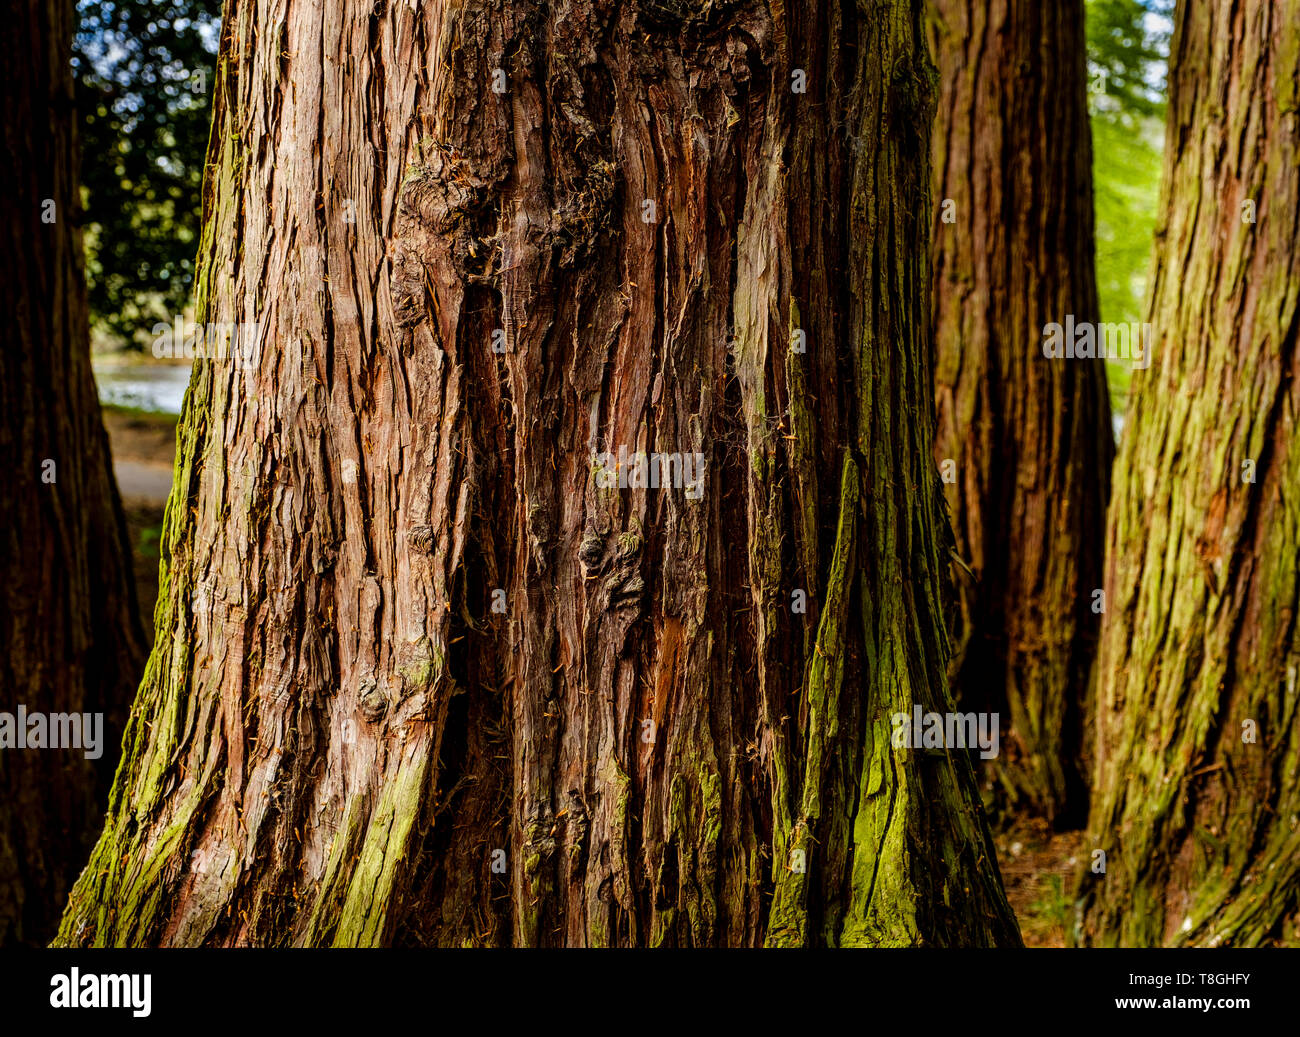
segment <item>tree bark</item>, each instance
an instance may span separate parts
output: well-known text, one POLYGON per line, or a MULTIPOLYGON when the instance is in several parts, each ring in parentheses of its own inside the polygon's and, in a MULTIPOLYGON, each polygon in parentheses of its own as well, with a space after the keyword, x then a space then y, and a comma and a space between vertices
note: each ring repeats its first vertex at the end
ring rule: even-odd
POLYGON ((919 0, 874 5, 583 1, 298 5, 274 23, 238 0, 225 11, 199 307, 209 320, 261 320, 254 364, 200 363, 183 416, 177 486, 164 536, 166 583, 154 657, 136 706, 107 830, 67 909, 62 944, 527 945, 991 944, 1018 942, 965 754, 892 749, 890 713, 948 706, 939 583, 940 492, 931 458, 933 410, 925 279, 932 85, 919 0), (706 458, 692 486, 605 485, 620 448, 706 458))
POLYGON ((17 740, 0 751, 0 944, 42 944, 54 935, 67 895, 97 836, 128 705, 142 668, 145 649, 137 611, 126 530, 114 480, 91 367, 79 210, 79 171, 70 59, 75 12, 71 1, 23 0, 10 9, 10 43, 0 78, 0 121, 4 135, 4 166, 14 176, 0 193, 0 233, 4 234, 0 311, 8 337, 0 356, 0 453, 6 461, 6 485, 0 499, 0 526, 5 535, 0 622, 0 709, 17 719, 19 705, 34 714, 104 713, 100 759, 89 761, 83 748, 19 747, 17 740))
POLYGON ((1114 446, 1103 361, 1046 359, 1042 350, 1044 326, 1073 314, 1079 323, 1099 320, 1094 263, 1090 130, 1087 109, 1083 0, 932 0, 932 44, 941 76, 933 147, 935 196, 932 276, 938 427, 934 453, 942 470, 955 539, 952 685, 961 707, 1000 715, 1004 734, 1001 754, 988 768, 999 806, 1038 812, 1062 826, 1083 826, 1088 792, 1081 776, 1082 733, 1099 618, 1092 610, 1092 591, 1101 587, 1104 518, 1114 446))
POLYGON ((1300 877, 1300 760, 1296 546, 1300 539, 1300 450, 1295 427, 1300 401, 1300 139, 1300 4, 1293 0, 1190 0, 1179 7, 1172 46, 1166 164, 1149 315, 1158 347, 1152 369, 1138 379, 1116 469, 1115 496, 1108 524, 1107 609, 1100 646, 1095 800, 1090 821, 1090 851, 1104 851, 1105 873, 1084 863, 1080 941, 1108 945, 1256 945, 1300 940, 1296 914, 1300 877))

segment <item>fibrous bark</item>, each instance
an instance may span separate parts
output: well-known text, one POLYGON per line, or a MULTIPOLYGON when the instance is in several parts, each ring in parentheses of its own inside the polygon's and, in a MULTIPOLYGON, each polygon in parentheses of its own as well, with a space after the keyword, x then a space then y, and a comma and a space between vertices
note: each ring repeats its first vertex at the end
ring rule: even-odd
MULTIPOLYGON (((7 181, 0 193, 0 318, 7 336, 0 354, 0 455, 6 463, 0 522, 5 537, 0 615, 0 710, 14 718, 13 743, 0 750, 0 944, 45 942, 54 934, 67 894, 97 835, 127 709, 145 658, 125 531, 91 369, 79 212, 78 159, 70 61, 75 14, 72 1, 24 0, 10 7, 7 52, 0 77, 0 114, 7 181), (87 759, 87 748, 23 747, 16 727, 20 705, 47 724, 52 715, 104 713, 97 760, 87 759)), ((55 730, 70 735, 72 726, 59 721, 55 730)))
POLYGON ((1002 752, 989 768, 999 806, 1038 812, 1062 825, 1083 825, 1088 791, 1081 777, 1082 733, 1098 623, 1091 592, 1101 587, 1104 516, 1114 449, 1103 361, 1045 358, 1042 348, 1044 326, 1073 314, 1077 322, 1097 322, 1083 0, 932 0, 934 50, 941 78, 933 147, 935 195, 932 284, 938 425, 934 454, 942 469, 955 538, 952 685, 960 706, 1002 717, 1002 752))
POLYGON ((107 830, 64 916, 63 944, 532 945, 985 944, 1018 942, 965 754, 892 749, 891 712, 947 708, 926 290, 931 89, 919 4, 522 2, 290 5, 273 13, 236 0, 225 11, 199 307, 208 321, 261 321, 251 365, 201 361, 183 415, 177 482, 163 539, 165 576, 156 647, 131 724, 107 830), (603 485, 620 448, 706 458, 702 482, 658 489, 603 485))
POLYGON ((1100 647, 1095 795, 1083 881, 1080 941, 1111 945, 1251 945, 1300 939, 1295 920, 1300 878, 1300 757, 1297 547, 1300 542, 1300 447, 1295 430, 1300 394, 1300 4, 1292 0, 1190 0, 1179 7, 1172 46, 1166 159, 1150 313, 1157 348, 1152 369, 1134 381, 1133 403, 1115 472, 1115 497, 1108 523, 1107 610, 1100 647))

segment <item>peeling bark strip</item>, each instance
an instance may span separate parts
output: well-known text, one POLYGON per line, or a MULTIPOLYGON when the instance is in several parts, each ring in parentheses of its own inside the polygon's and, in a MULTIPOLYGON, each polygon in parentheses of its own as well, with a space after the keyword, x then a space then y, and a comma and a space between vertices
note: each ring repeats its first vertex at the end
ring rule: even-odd
POLYGON ((1003 753, 988 769, 1000 807, 1033 810, 1063 825, 1082 826, 1088 793, 1080 773, 1089 674, 1100 617, 1092 612, 1092 591, 1101 587, 1105 508, 1114 449, 1103 361, 1046 359, 1042 349, 1042 328, 1073 313, 1080 321, 1097 321, 1083 0, 930 0, 935 17, 933 43, 941 78, 933 151, 935 192, 932 278, 938 423, 934 457, 952 473, 945 486, 955 537, 952 685, 962 707, 1003 716, 1003 753))
POLYGON ((894 712, 949 705, 939 593, 940 494, 933 465, 926 295, 931 79, 918 2, 872 4, 517 2, 227 6, 211 158, 202 313, 264 322, 261 361, 247 370, 201 364, 186 403, 176 495, 169 511, 160 637, 132 724, 107 831, 68 908, 60 941, 67 944, 381 944, 498 945, 1017 944, 966 755, 894 752, 888 722, 894 712), (704 495, 597 481, 595 458, 620 451, 705 456, 704 495), (791 611, 794 590, 807 591, 807 613, 791 611))
MULTIPOLYGON (((0 944, 43 944, 53 936, 69 891, 95 840, 128 706, 145 658, 127 540, 90 364, 88 318, 79 223, 79 169, 70 57, 75 14, 71 0, 22 0, 8 9, 9 46, 0 75, 0 113, 10 186, 0 193, 0 257, 0 320, 7 337, 0 351, 0 456, 5 460, 5 486, 0 498, 0 528, 4 533, 0 607, 0 712, 38 715, 67 724, 69 715, 104 714, 99 749, 108 748, 92 765, 82 749, 23 749, 23 734, 0 752, 0 944)), ((45 743, 58 740, 57 724, 45 743)))
POLYGON ((1172 44, 1167 152, 1150 313, 1157 346, 1152 370, 1133 379, 1136 392, 1115 473, 1115 497, 1108 523, 1107 610, 1101 638, 1095 797, 1090 824, 1090 849, 1105 851, 1105 874, 1082 871, 1082 942, 1110 945, 1253 945, 1300 942, 1300 637, 1297 633, 1300 457, 1296 426, 1300 396, 1300 1, 1189 0, 1179 6, 1172 44))

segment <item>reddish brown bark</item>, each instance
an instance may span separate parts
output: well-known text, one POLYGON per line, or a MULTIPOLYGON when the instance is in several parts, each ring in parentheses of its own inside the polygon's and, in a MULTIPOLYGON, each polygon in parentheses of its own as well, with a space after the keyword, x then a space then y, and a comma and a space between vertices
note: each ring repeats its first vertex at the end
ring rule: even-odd
POLYGON ((68 892, 98 833, 102 807, 117 756, 127 706, 144 657, 125 531, 91 369, 79 212, 78 159, 70 61, 74 13, 72 1, 22 0, 9 9, 7 53, 0 79, 0 122, 4 135, 4 165, 13 178, 0 193, 0 265, 0 319, 8 337, 0 353, 0 456, 5 459, 6 484, 0 498, 0 527, 4 532, 0 611, 0 711, 16 715, 19 705, 39 715, 105 712, 98 761, 73 748, 6 748, 0 751, 0 943, 43 943, 53 935, 68 892))
POLYGON ((938 427, 934 455, 943 470, 956 544, 954 646, 950 675, 961 707, 1000 714, 1003 734, 1002 755, 987 768, 995 802, 1044 814, 1062 826, 1081 825, 1086 815, 1087 791, 1081 776, 1082 734, 1099 615, 1093 612, 1092 592, 1101 587, 1103 524, 1114 447, 1103 360, 1047 359, 1043 354, 1043 326, 1072 314, 1079 323, 1099 320, 1095 279, 1090 136, 1086 99, 1083 0, 931 0, 935 18, 932 39, 941 78, 934 143, 935 210, 932 273, 938 427))
POLYGON ((925 245, 931 88, 918 2, 851 4, 499 2, 293 6, 281 22, 240 1, 228 5, 212 148, 201 311, 211 320, 263 322, 251 366, 201 362, 182 423, 180 473, 164 537, 169 588, 106 832, 65 916, 62 943, 570 945, 985 944, 1018 942, 965 755, 892 749, 890 714, 948 705, 936 538, 942 520, 932 450, 925 245), (603 486, 595 457, 622 449, 705 456, 703 480, 667 489, 603 486))

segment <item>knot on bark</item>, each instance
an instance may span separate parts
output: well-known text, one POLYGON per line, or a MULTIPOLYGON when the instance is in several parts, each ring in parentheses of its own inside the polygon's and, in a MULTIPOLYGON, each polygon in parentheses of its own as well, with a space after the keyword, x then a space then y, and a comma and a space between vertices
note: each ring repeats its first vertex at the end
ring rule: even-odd
POLYGON ((364 719, 369 723, 376 723, 382 719, 387 710, 387 700, 373 677, 367 677, 362 679, 359 690, 359 708, 364 719))
POLYGON ((407 532, 407 540, 412 550, 423 555, 429 555, 433 553, 436 543, 436 535, 433 527, 428 525, 415 526, 407 532))
POLYGON ((615 193, 615 167, 612 162, 600 159, 589 165, 584 176, 558 203, 556 213, 557 230, 556 239, 560 249, 558 264, 563 269, 575 268, 588 256, 594 247, 597 239, 608 223, 615 193))
POLYGON ((467 216, 471 215, 482 203, 483 188, 466 173, 463 163, 455 161, 450 155, 438 152, 430 166, 415 170, 402 186, 398 204, 399 232, 419 229, 430 235, 453 236, 467 216))
POLYGON ((401 328, 413 328, 432 313, 428 293, 454 279, 470 284, 495 284, 500 278, 500 245, 487 184, 476 176, 452 148, 436 150, 428 165, 414 170, 400 188, 391 261, 391 292, 396 323, 401 328))
POLYGON ((579 554, 590 575, 608 570, 608 575, 601 585, 607 608, 611 610, 623 605, 638 604, 646 591, 646 582, 640 574, 641 557, 643 550, 643 540, 637 532, 628 531, 618 534, 612 559, 606 557, 606 541, 593 529, 589 529, 583 540, 579 554))
POLYGON ((543 862, 552 858, 557 848, 556 834, 557 830, 556 820, 547 808, 542 808, 523 825, 524 843, 524 869, 526 874, 533 875, 538 873, 543 862))
POLYGON ((619 575, 615 575, 605 584, 609 595, 611 609, 626 604, 635 604, 639 601, 645 590, 645 580, 638 575, 633 575, 625 580, 619 575))
POLYGON ((589 528, 583 536, 578 553, 579 559, 589 575, 599 571, 604 557, 604 540, 595 529, 589 528))
POLYGON ((426 635, 415 641, 403 643, 398 649, 396 670, 399 681, 401 698, 405 700, 424 692, 434 690, 446 676, 446 661, 445 652, 440 639, 436 645, 426 635))

